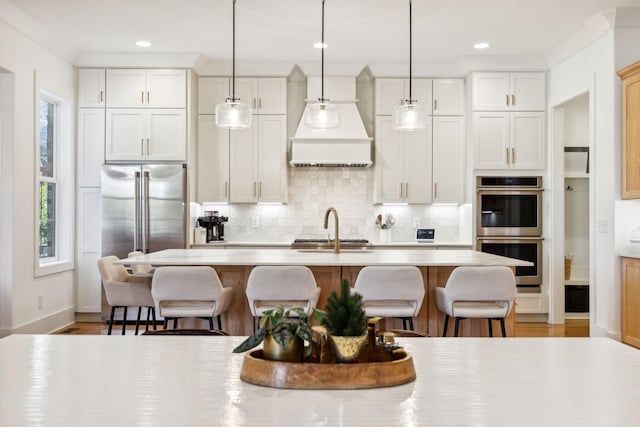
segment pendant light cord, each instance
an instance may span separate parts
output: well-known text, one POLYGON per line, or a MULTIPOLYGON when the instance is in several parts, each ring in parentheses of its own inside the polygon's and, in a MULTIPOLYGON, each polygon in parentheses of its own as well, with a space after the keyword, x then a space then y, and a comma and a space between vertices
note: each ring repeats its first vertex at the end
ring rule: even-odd
POLYGON ((237 99, 235 95, 235 18, 236 4, 236 0, 233 0, 232 28, 232 92, 231 99, 234 103, 237 99))
POLYGON ((321 39, 321 95, 320 102, 325 102, 324 93, 324 52, 325 48, 324 37, 324 28, 325 0, 322 0, 322 16, 321 39))
POLYGON ((409 26, 409 64, 409 104, 413 103, 412 96, 412 0, 409 0, 409 17, 410 21, 409 26))

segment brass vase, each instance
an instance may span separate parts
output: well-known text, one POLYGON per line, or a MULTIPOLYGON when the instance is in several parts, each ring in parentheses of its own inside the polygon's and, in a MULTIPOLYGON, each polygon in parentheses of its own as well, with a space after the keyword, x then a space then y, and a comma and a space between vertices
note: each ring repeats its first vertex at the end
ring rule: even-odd
POLYGON ((304 353, 304 342, 300 337, 296 336, 289 340, 287 350, 274 339, 272 335, 267 334, 263 341, 263 355, 264 359, 275 361, 282 361, 287 362, 300 363, 303 361, 304 353))
POLYGON ((329 335, 328 338, 329 345, 333 354, 334 358, 337 363, 352 363, 357 361, 366 344, 367 334, 359 336, 337 336, 329 335))

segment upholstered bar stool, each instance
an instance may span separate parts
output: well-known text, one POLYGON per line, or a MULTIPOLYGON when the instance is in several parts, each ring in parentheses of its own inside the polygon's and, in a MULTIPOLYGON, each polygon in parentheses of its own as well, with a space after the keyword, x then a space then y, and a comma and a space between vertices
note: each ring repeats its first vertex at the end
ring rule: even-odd
POLYGON ((209 321, 209 329, 213 330, 213 318, 217 318, 218 329, 223 329, 220 315, 228 309, 231 303, 233 289, 229 287, 223 287, 217 273, 212 267, 202 266, 188 266, 186 267, 159 267, 155 269, 152 281, 151 292, 159 315, 165 318, 165 330, 168 326, 169 320, 173 320, 174 330, 177 326, 177 319, 182 318, 202 318, 209 321))
POLYGON ((459 324, 460 320, 474 318, 488 318, 489 335, 492 336, 492 320, 499 320, 503 337, 506 337, 504 318, 508 316, 512 309, 516 293, 516 284, 513 272, 508 266, 467 266, 454 269, 447 281, 445 287, 439 287, 435 289, 436 307, 445 314, 445 319, 442 337, 446 336, 449 318, 455 317, 454 336, 458 336, 459 324))
POLYGON ((363 304, 367 317, 401 318, 403 322, 403 328, 407 330, 407 321, 410 330, 414 330, 413 319, 421 309, 425 293, 424 284, 420 271, 417 267, 405 266, 368 266, 361 269, 357 277, 353 290, 363 296, 363 304))
MULTIPOLYGON (((135 275, 146 276, 152 276, 155 269, 149 264, 131 264, 131 270, 135 275)), ((131 258, 139 256, 144 255, 144 253, 140 251, 133 251, 128 254, 128 257, 131 258)))
POLYGON ((142 278, 129 274, 124 266, 113 263, 120 258, 113 256, 107 256, 98 260, 98 265, 105 293, 108 304, 112 307, 109 321, 108 334, 111 335, 114 317, 116 308, 123 308, 123 314, 122 333, 124 336, 126 328, 127 308, 130 306, 137 306, 138 310, 135 333, 137 336, 139 329, 141 311, 143 307, 147 307, 147 317, 145 330, 148 330, 150 312, 152 314, 153 324, 153 328, 156 328, 155 306, 151 293, 150 279, 146 278, 142 278))
MULTIPOLYGON (((254 329, 257 321, 265 311, 281 305, 285 308, 299 307, 303 308, 308 316, 316 306, 320 295, 320 290, 310 269, 303 266, 257 266, 252 269, 248 279, 246 291, 251 313, 254 318, 254 329)), ((292 312, 291 315, 297 315, 292 312)))

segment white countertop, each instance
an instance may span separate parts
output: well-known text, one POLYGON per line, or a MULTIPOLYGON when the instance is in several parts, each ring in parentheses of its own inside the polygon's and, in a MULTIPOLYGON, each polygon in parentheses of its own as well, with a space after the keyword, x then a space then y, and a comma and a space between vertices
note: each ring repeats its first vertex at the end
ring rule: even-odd
MULTIPOLYGON (((390 242, 386 243, 378 242, 370 242, 371 247, 393 248, 394 247, 412 247, 426 249, 431 249, 441 247, 449 247, 472 248, 472 242, 458 242, 436 241, 430 243, 426 243, 413 241, 408 241, 406 242, 390 242)), ((191 248, 213 248, 217 247, 232 248, 272 247, 289 248, 291 247, 291 242, 245 242, 223 241, 214 241, 207 243, 191 244, 191 248)))
POLYGON ((640 399, 640 351, 607 338, 403 338, 397 339, 414 358, 417 379, 411 383, 395 387, 360 390, 290 390, 261 387, 242 382, 239 377, 243 356, 231 351, 244 337, 13 335, 0 340, 0 426, 66 426, 164 425, 171 426, 425 426, 627 426, 638 425, 638 403, 640 399))
POLYGON ((224 250, 214 249, 170 249, 118 261, 115 263, 128 265, 137 264, 151 264, 156 266, 169 265, 240 265, 244 266, 267 265, 342 266, 387 265, 438 266, 484 265, 531 266, 530 262, 495 255, 471 250, 447 250, 439 251, 383 249, 351 250, 344 250, 338 254, 324 251, 285 249, 228 249, 224 250))

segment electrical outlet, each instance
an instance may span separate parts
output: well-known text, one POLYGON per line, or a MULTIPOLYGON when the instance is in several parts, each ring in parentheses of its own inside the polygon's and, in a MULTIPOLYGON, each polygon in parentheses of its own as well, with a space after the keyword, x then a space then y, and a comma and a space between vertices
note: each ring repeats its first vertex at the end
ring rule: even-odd
POLYGON ((259 228, 259 217, 255 216, 253 217, 251 217, 251 228, 259 228))
POLYGON ((37 304, 38 310, 42 310, 43 308, 43 295, 38 295, 37 300, 37 304))
POLYGON ((412 221, 413 221, 413 228, 419 228, 421 224, 421 221, 419 217, 414 217, 412 221))
POLYGON ((597 223, 597 232, 600 233, 608 233, 608 229, 609 223, 608 225, 608 220, 598 220, 597 223))

